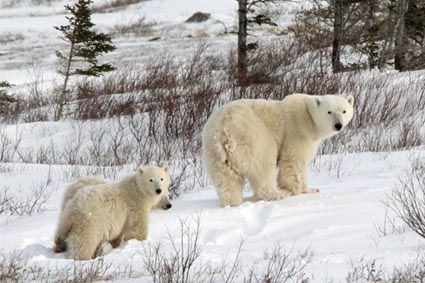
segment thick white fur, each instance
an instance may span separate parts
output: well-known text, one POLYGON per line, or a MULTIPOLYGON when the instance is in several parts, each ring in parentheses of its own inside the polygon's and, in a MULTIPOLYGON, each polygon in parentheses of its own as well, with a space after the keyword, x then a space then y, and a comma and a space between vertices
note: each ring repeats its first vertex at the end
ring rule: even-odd
POLYGON ((302 94, 293 94, 280 101, 268 101, 260 99, 245 99, 234 101, 225 105, 210 116, 204 128, 202 137, 203 143, 203 156, 207 171, 217 191, 222 206, 237 206, 243 202, 242 192, 244 181, 248 180, 253 191, 253 200, 278 200, 288 196, 303 193, 318 192, 307 187, 306 167, 309 160, 316 154, 318 144, 324 139, 332 136, 339 132, 335 127, 338 122, 342 125, 341 131, 352 119, 354 98, 350 96, 346 98, 333 95, 318 96, 302 94))
MULTIPOLYGON (((88 176, 90 177, 85 177, 80 179, 69 186, 67 188, 64 193, 62 200, 61 209, 61 211, 63 211, 68 201, 72 199, 74 197, 78 190, 85 187, 90 186, 101 184, 105 184, 109 182, 101 178, 92 176, 88 176)), ((168 210, 170 207, 171 203, 169 197, 168 191, 161 194, 161 199, 157 205, 151 208, 155 209, 159 209, 168 210)))
POLYGON ((115 184, 93 177, 85 178, 73 184, 66 190, 55 238, 55 245, 54 250, 58 252, 68 250, 70 257, 79 260, 87 260, 104 253, 111 247, 116 247, 124 241, 131 239, 143 240, 147 239, 150 210, 160 202, 165 195, 168 199, 170 179, 167 166, 161 167, 138 168, 134 174, 115 184))

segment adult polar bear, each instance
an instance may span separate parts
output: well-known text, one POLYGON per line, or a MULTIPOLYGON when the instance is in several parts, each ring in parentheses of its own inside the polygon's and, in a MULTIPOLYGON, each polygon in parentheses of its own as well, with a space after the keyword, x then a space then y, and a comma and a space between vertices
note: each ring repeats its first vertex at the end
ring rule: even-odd
POLYGON ((316 192, 318 191, 307 187, 306 169, 308 161, 316 154, 319 143, 326 138, 333 136, 344 128, 352 120, 354 99, 351 95, 347 98, 331 95, 320 96, 303 94, 293 94, 280 101, 270 101, 259 99, 244 99, 231 102, 225 105, 210 116, 204 128, 202 137, 203 143, 203 156, 207 171, 217 191, 222 206, 236 206, 241 204, 243 200, 243 185, 246 178, 249 182, 253 191, 253 200, 278 200, 291 195, 316 192))

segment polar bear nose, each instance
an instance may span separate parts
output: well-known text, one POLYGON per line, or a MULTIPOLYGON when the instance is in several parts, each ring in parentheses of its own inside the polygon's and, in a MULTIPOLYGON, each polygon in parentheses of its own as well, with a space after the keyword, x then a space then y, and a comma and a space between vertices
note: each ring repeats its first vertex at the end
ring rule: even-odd
POLYGON ((335 128, 337 131, 341 130, 342 126, 342 124, 341 123, 337 123, 336 125, 335 123, 335 128))
POLYGON ((156 192, 158 194, 159 194, 163 191, 161 189, 157 189, 156 192))
POLYGON ((170 203, 166 205, 167 209, 170 209, 172 207, 172 203, 171 205, 170 203))

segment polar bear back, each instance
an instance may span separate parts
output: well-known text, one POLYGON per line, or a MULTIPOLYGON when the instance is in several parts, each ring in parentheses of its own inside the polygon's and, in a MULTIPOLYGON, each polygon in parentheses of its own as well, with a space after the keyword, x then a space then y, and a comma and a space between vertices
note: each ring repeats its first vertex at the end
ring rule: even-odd
POLYGON ((119 187, 115 184, 105 183, 86 187, 80 189, 75 196, 69 203, 69 204, 75 212, 73 216, 77 218, 76 221, 82 221, 92 219, 96 219, 96 221, 91 223, 96 226, 92 228, 103 233, 102 237, 105 241, 109 239, 118 237, 126 222, 130 211, 128 204, 119 187))
POLYGON ((308 112, 308 95, 297 94, 289 96, 282 101, 257 99, 243 99, 231 102, 225 105, 220 109, 211 115, 204 128, 203 137, 204 145, 208 146, 209 143, 215 144, 218 142, 228 142, 227 149, 232 149, 240 142, 250 143, 249 148, 253 150, 257 150, 263 154, 276 154, 284 146, 299 145, 293 148, 296 150, 302 148, 302 144, 314 144, 313 151, 317 142, 313 142, 316 133, 315 126, 308 112), (233 143, 228 138, 231 134, 233 143))

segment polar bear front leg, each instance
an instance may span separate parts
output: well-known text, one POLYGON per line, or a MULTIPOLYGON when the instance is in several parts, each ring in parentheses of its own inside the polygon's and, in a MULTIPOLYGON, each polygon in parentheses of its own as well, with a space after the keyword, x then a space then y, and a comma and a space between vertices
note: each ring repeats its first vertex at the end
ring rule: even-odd
POLYGON ((146 240, 148 236, 148 226, 149 220, 148 213, 143 212, 139 214, 139 218, 138 220, 131 223, 133 225, 128 225, 128 230, 123 233, 121 240, 125 241, 133 239, 141 241, 146 240))
POLYGON ((276 169, 274 165, 269 168, 260 174, 253 174, 249 177, 249 181, 251 186, 254 193, 252 200, 255 201, 262 201, 260 200, 271 201, 280 200, 287 197, 291 196, 292 194, 290 191, 280 190, 277 185, 276 178, 276 169))
POLYGON ((280 189, 285 190, 291 191, 295 195, 306 193, 315 193, 319 190, 310 188, 307 185, 307 169, 306 162, 302 160, 293 157, 291 158, 285 157, 287 158, 281 158, 280 163, 280 168, 278 177, 278 181, 280 189))
POLYGON ((99 245, 96 250, 95 255, 94 257, 98 257, 103 256, 108 253, 112 251, 113 249, 113 247, 111 243, 106 241, 99 244, 99 245))

